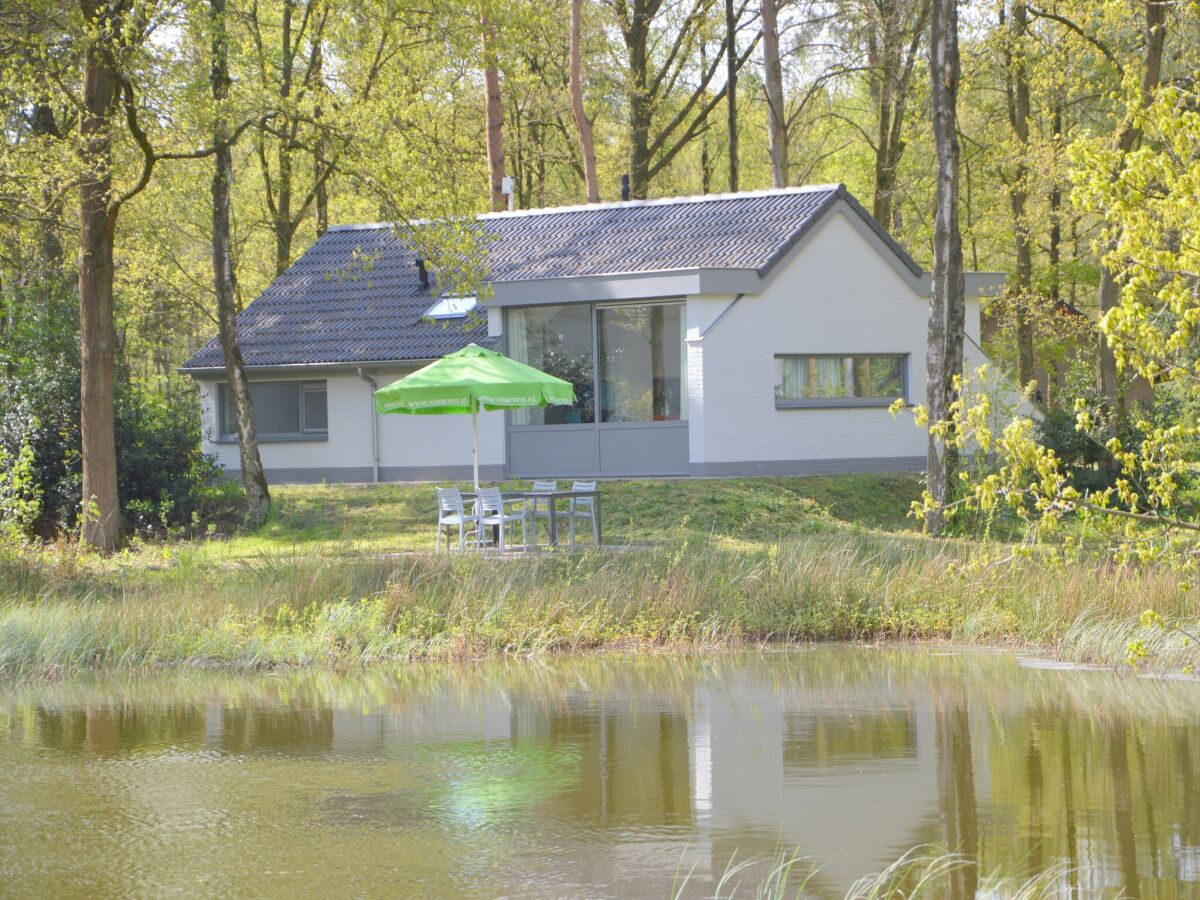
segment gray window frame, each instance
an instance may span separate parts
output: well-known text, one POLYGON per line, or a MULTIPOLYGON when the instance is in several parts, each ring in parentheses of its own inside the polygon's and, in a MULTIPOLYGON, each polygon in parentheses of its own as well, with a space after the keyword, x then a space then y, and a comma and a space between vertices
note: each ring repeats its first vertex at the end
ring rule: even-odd
MULTIPOLYGON (((800 398, 790 399, 774 397, 776 410, 799 409, 843 408, 888 408, 896 401, 897 397, 862 398, 852 397, 800 398)), ((901 397, 908 406, 910 353, 860 352, 826 353, 793 353, 775 353, 773 359, 815 358, 821 359, 872 358, 899 359, 901 364, 901 397)))
MULTIPOLYGON (((589 423, 517 425, 512 422, 511 413, 506 413, 506 430, 518 431, 551 428, 557 431, 565 429, 588 430, 655 427, 654 428, 688 427, 688 420, 685 416, 678 419, 641 422, 601 422, 600 391, 600 375, 598 313, 601 309, 639 306, 675 305, 681 307, 681 332, 686 350, 687 320, 687 297, 668 296, 661 298, 642 300, 593 301, 580 303, 566 302, 555 304, 533 304, 530 308, 547 305, 572 306, 584 306, 588 308, 591 326, 593 402, 594 406, 593 422, 589 423)), ((688 386, 686 377, 681 372, 681 408, 691 413, 687 395, 688 386)), ((520 304, 504 307, 504 331, 505 351, 508 352, 509 312, 520 304)))
MULTIPOLYGON (((326 380, 285 380, 273 381, 250 382, 252 388, 255 384, 294 385, 298 387, 296 394, 299 409, 299 418, 302 430, 298 432, 258 433, 259 443, 290 442, 328 441, 328 425, 324 429, 307 428, 305 421, 305 394, 318 389, 326 395, 326 419, 328 424, 328 388, 326 380)), ((229 383, 223 381, 216 384, 217 443, 235 443, 239 440, 237 432, 223 432, 226 410, 229 394, 229 383)))

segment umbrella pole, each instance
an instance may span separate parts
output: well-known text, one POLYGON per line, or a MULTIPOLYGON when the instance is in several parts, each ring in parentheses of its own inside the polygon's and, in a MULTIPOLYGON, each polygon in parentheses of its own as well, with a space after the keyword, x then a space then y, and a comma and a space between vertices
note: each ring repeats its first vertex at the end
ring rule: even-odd
POLYGON ((473 466, 474 488, 477 494, 480 489, 478 458, 477 416, 477 409, 472 407, 472 454, 473 466))

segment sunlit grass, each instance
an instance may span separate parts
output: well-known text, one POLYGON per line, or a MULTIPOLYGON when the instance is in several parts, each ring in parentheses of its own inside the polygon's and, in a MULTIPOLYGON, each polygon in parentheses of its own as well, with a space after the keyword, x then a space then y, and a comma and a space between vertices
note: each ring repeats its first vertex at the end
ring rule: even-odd
MULTIPOLYGON (((1029 559, 979 569, 964 565, 977 549, 968 542, 833 529, 768 543, 727 544, 691 536, 660 546, 600 553, 590 551, 501 559, 473 554, 337 555, 312 549, 255 553, 218 564, 200 554, 180 553, 170 566, 97 569, 89 563, 12 554, 0 560, 0 674, 12 677, 59 676, 88 670, 203 665, 255 668, 315 665, 343 668, 382 660, 458 659, 634 647, 687 649, 820 640, 941 640, 1040 647, 1074 660, 1121 666, 1127 641, 1143 632, 1137 617, 1147 605, 1169 615, 1194 615, 1194 600, 1174 572, 1077 564, 1052 567, 1029 559)), ((1150 665, 1180 668, 1195 651, 1165 632, 1154 637, 1163 652, 1150 665)))
MULTIPOLYGON (((918 475, 866 474, 799 478, 708 479, 611 481, 603 483, 603 517, 607 541, 614 543, 660 543, 690 536, 745 542, 775 540, 808 531, 827 531, 847 526, 866 529, 903 530, 913 527, 906 515, 911 501, 921 493, 918 475)), ((294 485, 274 488, 271 518, 262 529, 188 547, 172 547, 176 552, 197 552, 217 559, 242 557, 263 551, 318 550, 326 553, 431 551, 435 542, 433 486, 425 484, 382 484, 378 485, 294 485)), ((132 556, 153 559, 161 544, 141 544, 132 556)))

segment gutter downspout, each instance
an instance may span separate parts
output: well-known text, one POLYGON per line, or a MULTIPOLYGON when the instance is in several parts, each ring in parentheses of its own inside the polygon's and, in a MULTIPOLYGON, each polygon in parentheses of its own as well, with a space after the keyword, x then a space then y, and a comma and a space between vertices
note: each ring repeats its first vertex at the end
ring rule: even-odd
POLYGON ((357 376, 371 387, 371 421, 372 443, 372 468, 373 482, 378 483, 380 479, 379 474, 379 463, 378 414, 375 406, 374 395, 377 390, 377 385, 374 379, 367 375, 362 367, 357 367, 357 376))

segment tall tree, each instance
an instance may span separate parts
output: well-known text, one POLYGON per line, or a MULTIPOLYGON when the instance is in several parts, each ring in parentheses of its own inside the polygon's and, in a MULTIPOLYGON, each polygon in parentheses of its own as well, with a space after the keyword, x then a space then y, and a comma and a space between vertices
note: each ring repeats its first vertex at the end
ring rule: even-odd
MULTIPOLYGON (((1032 242, 1027 212, 1030 140, 1030 90, 1027 66, 1027 36, 1029 19, 1025 0, 1013 0, 1007 27, 1008 34, 1003 35, 1006 79, 1006 103, 1008 118, 1014 141, 1014 164, 1009 187, 1009 197, 1014 229, 1015 268, 1012 288, 1015 300, 1016 334, 1018 357, 1018 384, 1024 390, 1035 377, 1034 343, 1030 303, 1032 291, 1032 242)), ((1007 0, 1000 0, 1000 23, 1002 31, 1005 26, 1007 0)))
POLYGON ((492 210, 498 211, 506 209, 506 196, 503 190, 505 167, 502 133, 502 118, 503 114, 499 71, 496 53, 496 40, 494 28, 485 12, 482 16, 482 48, 486 99, 485 103, 486 145, 490 185, 490 201, 492 210))
POLYGON ((788 156, 787 111, 785 106, 778 20, 779 0, 761 0, 760 13, 764 69, 764 86, 768 112, 767 134, 773 186, 779 189, 788 185, 788 156))
MULTIPOLYGON (((61 273, 63 258, 63 245, 59 233, 59 221, 62 211, 62 204, 58 196, 58 178, 50 177, 42 189, 42 209, 38 218, 39 245, 43 276, 48 277, 61 273)), ((35 139, 60 139, 62 135, 54 109, 48 97, 42 97, 35 102, 31 118, 31 133, 35 139)))
MULTIPOLYGON (((612 0, 625 49, 628 111, 630 191, 634 198, 647 198, 650 183, 706 125, 710 112, 725 99, 727 85, 712 94, 708 89, 725 54, 728 36, 722 39, 720 50, 711 61, 700 67, 693 84, 683 88, 684 75, 692 66, 692 54, 703 41, 706 20, 714 5, 714 0, 694 0, 675 25, 658 21, 664 7, 663 0, 612 0), (677 91, 672 113, 664 122, 658 118, 664 108, 664 100, 677 91), (661 53, 652 52, 655 46, 661 46, 661 53)), ((740 70, 758 44, 759 34, 740 55, 733 58, 734 69, 740 70)), ((743 1, 736 14, 739 18, 746 5, 743 1)))
POLYGON ((899 168, 905 148, 904 133, 906 108, 911 92, 911 83, 916 61, 929 18, 930 0, 870 0, 867 14, 869 83, 875 112, 873 215, 886 229, 893 230, 897 225, 896 193, 899 168))
POLYGON ((569 76, 572 111, 579 137, 587 198, 589 203, 599 202, 600 196, 597 177, 595 152, 592 123, 586 114, 583 97, 581 51, 582 36, 583 0, 570 0, 570 31, 569 76))
POLYGON ((209 0, 211 36, 211 91, 215 109, 213 142, 214 168, 211 188, 212 204, 212 257, 219 335, 228 381, 228 395, 233 407, 238 433, 241 470, 247 503, 247 520, 252 525, 259 525, 266 519, 270 504, 268 485, 261 460, 247 375, 237 336, 236 276, 232 254, 230 200, 234 176, 230 132, 223 108, 228 99, 230 86, 229 59, 229 31, 227 25, 226 0, 209 0))
POLYGON ((269 95, 273 111, 269 126, 258 130, 257 152, 269 225, 275 244, 275 274, 280 276, 290 265, 296 232, 335 169, 332 161, 317 169, 311 182, 297 182, 297 155, 306 151, 303 133, 314 121, 312 105, 317 102, 318 82, 322 72, 322 44, 330 13, 329 0, 282 0, 278 24, 263 19, 268 7, 253 3, 246 16, 256 56, 254 60, 264 94, 269 95), (270 160, 272 139, 274 143, 274 161, 270 160))
MULTIPOLYGON (((1147 0, 1143 3, 1144 19, 1143 54, 1141 67, 1139 105, 1146 105, 1151 101, 1160 81, 1166 34, 1168 4, 1157 0, 1147 0)), ((1097 377, 1099 390, 1110 406, 1109 429, 1115 435, 1118 419, 1123 411, 1116 357, 1110 341, 1106 338, 1100 342, 1097 377)), ((1120 302, 1120 289, 1113 271, 1102 264, 1098 292, 1098 305, 1101 317, 1115 308, 1120 302)), ((1132 151, 1138 142, 1141 132, 1137 122, 1137 109, 1130 109, 1118 131, 1115 145, 1121 160, 1132 151)))
POLYGON ((81 420, 84 512, 82 538, 101 551, 114 551, 123 538, 117 482, 114 409, 114 374, 116 337, 113 318, 113 237, 122 199, 112 197, 113 146, 110 130, 117 103, 118 80, 115 45, 129 4, 102 5, 94 0, 82 0, 80 8, 87 21, 95 23, 95 34, 86 50, 83 93, 84 112, 79 129, 84 142, 80 192, 80 238, 79 279, 81 370, 81 420))
POLYGON ((737 46, 738 12, 735 0, 725 0, 725 26, 726 86, 728 161, 728 169, 729 191, 734 192, 738 191, 739 181, 737 102, 737 82, 739 65, 737 46))
MULTIPOLYGON (((958 219, 959 171, 959 148, 957 128, 957 102, 960 73, 957 0, 932 0, 930 20, 931 28, 929 51, 933 126, 937 163, 932 285, 928 332, 926 403, 931 422, 945 422, 957 395, 954 379, 962 373, 965 317, 963 256, 958 219)), ((927 449, 927 488, 934 502, 924 520, 931 533, 940 534, 945 526, 945 511, 958 461, 950 437, 931 428, 927 449)))

